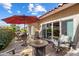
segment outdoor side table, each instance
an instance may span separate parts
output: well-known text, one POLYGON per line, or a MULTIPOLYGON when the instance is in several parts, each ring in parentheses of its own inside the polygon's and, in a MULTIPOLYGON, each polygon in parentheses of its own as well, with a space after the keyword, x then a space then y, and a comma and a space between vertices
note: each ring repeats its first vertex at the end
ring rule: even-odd
POLYGON ((34 42, 30 42, 30 44, 34 49, 35 47, 34 55, 37 56, 44 56, 45 54, 45 48, 48 44, 48 42, 44 40, 39 39, 37 40, 32 41, 34 42))

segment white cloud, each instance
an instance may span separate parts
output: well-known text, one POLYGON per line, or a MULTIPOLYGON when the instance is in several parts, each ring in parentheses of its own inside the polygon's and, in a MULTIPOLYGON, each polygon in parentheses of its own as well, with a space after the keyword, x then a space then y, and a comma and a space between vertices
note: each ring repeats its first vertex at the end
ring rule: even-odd
POLYGON ((36 16, 38 17, 42 16, 40 15, 36 16))
POLYGON ((47 12, 47 11, 42 5, 38 4, 31 4, 33 3, 29 4, 28 9, 30 10, 28 11, 32 13, 31 14, 35 15, 39 13, 40 12, 47 12))
POLYGON ((12 4, 10 3, 2 3, 2 6, 10 13, 12 13, 11 8, 12 8, 12 4))
POLYGON ((11 24, 8 24, 3 21, 1 21, 0 24, 0 26, 9 26, 11 24))
POLYGON ((5 9, 10 10, 12 6, 12 4, 10 3, 2 3, 2 4, 5 9))
POLYGON ((39 5, 38 4, 35 8, 35 11, 37 12, 41 11, 39 12, 46 12, 46 10, 43 6, 39 5))
POLYGON ((17 13, 20 14, 22 12, 18 10, 17 13))
POLYGON ((29 7, 29 11, 33 11, 34 5, 35 4, 29 4, 28 9, 29 7))
POLYGON ((7 11, 11 14, 12 14, 12 11, 10 10, 7 11))
POLYGON ((33 12, 32 15, 37 15, 37 13, 35 12, 33 12))

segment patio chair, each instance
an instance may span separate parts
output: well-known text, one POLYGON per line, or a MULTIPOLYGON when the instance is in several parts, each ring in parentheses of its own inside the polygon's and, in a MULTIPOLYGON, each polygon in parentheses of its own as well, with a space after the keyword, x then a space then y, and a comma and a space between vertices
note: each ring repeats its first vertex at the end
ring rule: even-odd
POLYGON ((20 36, 19 36, 21 32, 18 30, 15 32, 16 38, 17 36, 17 41, 20 41, 21 40, 20 36))
POLYGON ((22 46, 27 46, 27 39, 28 41, 27 36, 28 38, 27 32, 26 34, 25 32, 20 35, 20 36, 24 43, 23 42, 22 46))
POLYGON ((56 52, 61 52, 62 50, 62 54, 63 53, 70 49, 70 44, 71 40, 70 42, 70 37, 65 35, 61 35, 61 36, 58 41, 58 45, 56 50, 58 51, 56 52))
POLYGON ((70 45, 70 37, 65 35, 61 35, 61 37, 59 39, 59 46, 62 47, 69 47, 70 45))
POLYGON ((39 34, 39 32, 35 32, 35 35, 33 37, 34 41, 36 39, 40 39, 39 34))
POLYGON ((57 50, 55 51, 58 52, 62 50, 64 49, 62 48, 68 48, 69 50, 70 46, 70 40, 69 36, 64 35, 60 35, 62 36, 57 39, 53 39, 52 41, 54 45, 53 47, 57 50))
POLYGON ((59 44, 58 39, 53 39, 51 40, 52 46, 52 47, 56 49, 56 53, 58 50, 59 44))

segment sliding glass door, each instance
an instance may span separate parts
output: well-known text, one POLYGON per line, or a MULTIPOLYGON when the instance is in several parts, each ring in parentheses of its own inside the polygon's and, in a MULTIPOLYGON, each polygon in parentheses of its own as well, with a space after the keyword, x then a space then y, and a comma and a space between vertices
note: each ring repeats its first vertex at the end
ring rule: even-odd
POLYGON ((47 24, 42 25, 42 37, 47 39, 51 39, 52 34, 51 23, 47 23, 47 24))
POLYGON ((72 20, 62 21, 61 25, 62 27, 61 26, 62 32, 62 34, 69 36, 71 39, 73 35, 73 20, 71 19, 72 20))

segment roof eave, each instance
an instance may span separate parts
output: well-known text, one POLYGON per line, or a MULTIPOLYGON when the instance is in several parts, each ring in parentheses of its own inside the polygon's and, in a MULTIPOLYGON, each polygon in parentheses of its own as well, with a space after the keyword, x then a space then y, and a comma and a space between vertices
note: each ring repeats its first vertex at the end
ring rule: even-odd
POLYGON ((64 6, 59 7, 56 9, 50 11, 43 15, 39 17, 40 20, 45 18, 49 16, 59 12, 63 10, 72 6, 76 4, 77 3, 71 3, 67 4, 62 5, 64 6))

